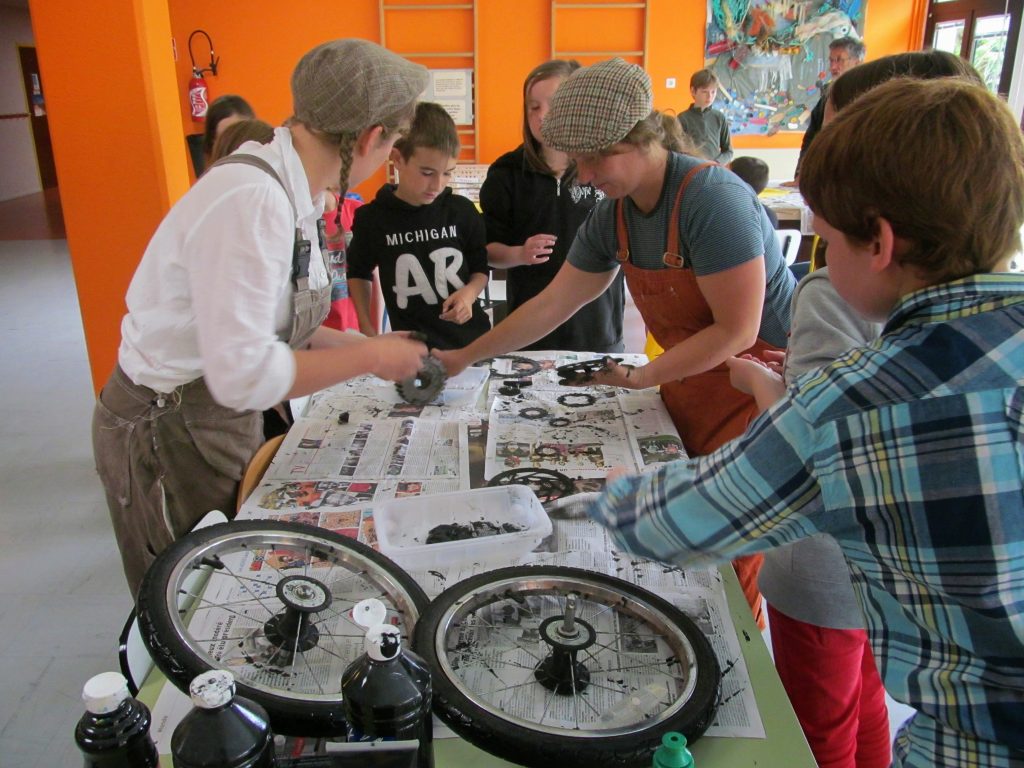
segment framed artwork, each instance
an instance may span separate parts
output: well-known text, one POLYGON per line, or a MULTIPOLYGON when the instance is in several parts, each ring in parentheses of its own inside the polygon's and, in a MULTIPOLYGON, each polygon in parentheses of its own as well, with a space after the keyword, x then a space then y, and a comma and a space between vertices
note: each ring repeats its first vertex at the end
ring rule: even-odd
POLYGON ((728 117, 732 135, 772 135, 780 131, 801 131, 806 128, 811 111, 821 95, 821 88, 829 79, 829 42, 847 36, 861 40, 867 0, 708 0, 705 66, 716 74, 721 84, 715 106, 728 117))

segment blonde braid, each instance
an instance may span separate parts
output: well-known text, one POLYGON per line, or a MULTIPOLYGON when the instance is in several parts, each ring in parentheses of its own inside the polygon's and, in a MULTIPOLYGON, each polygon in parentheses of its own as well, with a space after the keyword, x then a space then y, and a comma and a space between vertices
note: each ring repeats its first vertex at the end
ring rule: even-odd
POLYGON ((339 180, 339 201, 343 200, 348 189, 349 183, 349 177, 353 160, 354 149, 358 135, 353 133, 347 133, 339 135, 337 144, 339 155, 342 161, 339 180))

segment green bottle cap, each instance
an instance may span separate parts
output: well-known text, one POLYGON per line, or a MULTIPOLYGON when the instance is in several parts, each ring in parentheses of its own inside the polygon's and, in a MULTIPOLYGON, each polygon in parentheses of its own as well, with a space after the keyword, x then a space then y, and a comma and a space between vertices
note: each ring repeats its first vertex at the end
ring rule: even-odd
POLYGON ((676 732, 667 732, 662 739, 662 746, 657 749, 653 758, 653 768, 693 768, 694 760, 687 747, 687 741, 683 734, 676 732))

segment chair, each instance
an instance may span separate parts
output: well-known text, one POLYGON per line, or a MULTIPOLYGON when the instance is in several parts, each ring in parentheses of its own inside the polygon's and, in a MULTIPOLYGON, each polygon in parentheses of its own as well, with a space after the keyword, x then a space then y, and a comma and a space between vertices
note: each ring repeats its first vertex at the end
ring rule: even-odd
POLYGON ((781 229, 775 231, 787 266, 793 265, 796 261, 799 253, 802 236, 799 230, 793 229, 781 229))
POLYGON ((261 480, 284 439, 285 435, 279 435, 265 442, 254 454, 247 467, 240 482, 236 505, 236 511, 239 509, 261 480))
MULTIPOLYGON (((120 669, 127 682, 130 694, 136 696, 139 690, 139 682, 144 681, 154 666, 154 662, 142 638, 138 624, 136 611, 133 606, 119 636, 118 655, 120 669)), ((191 530, 197 530, 208 526, 227 521, 226 515, 217 509, 206 514, 191 530)))

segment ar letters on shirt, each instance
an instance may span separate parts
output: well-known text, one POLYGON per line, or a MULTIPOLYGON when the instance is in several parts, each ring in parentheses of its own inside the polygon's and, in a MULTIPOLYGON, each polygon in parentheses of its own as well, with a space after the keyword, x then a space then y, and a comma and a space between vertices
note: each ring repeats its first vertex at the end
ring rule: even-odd
POLYGON ((411 253, 405 253, 398 256, 395 266, 395 284, 393 289, 397 297, 397 306, 402 309, 407 308, 410 297, 419 296, 428 304, 435 305, 449 296, 449 284, 457 290, 465 285, 457 274, 463 263, 463 254, 458 248, 446 246, 431 251, 428 256, 434 267, 433 286, 419 259, 411 253))

